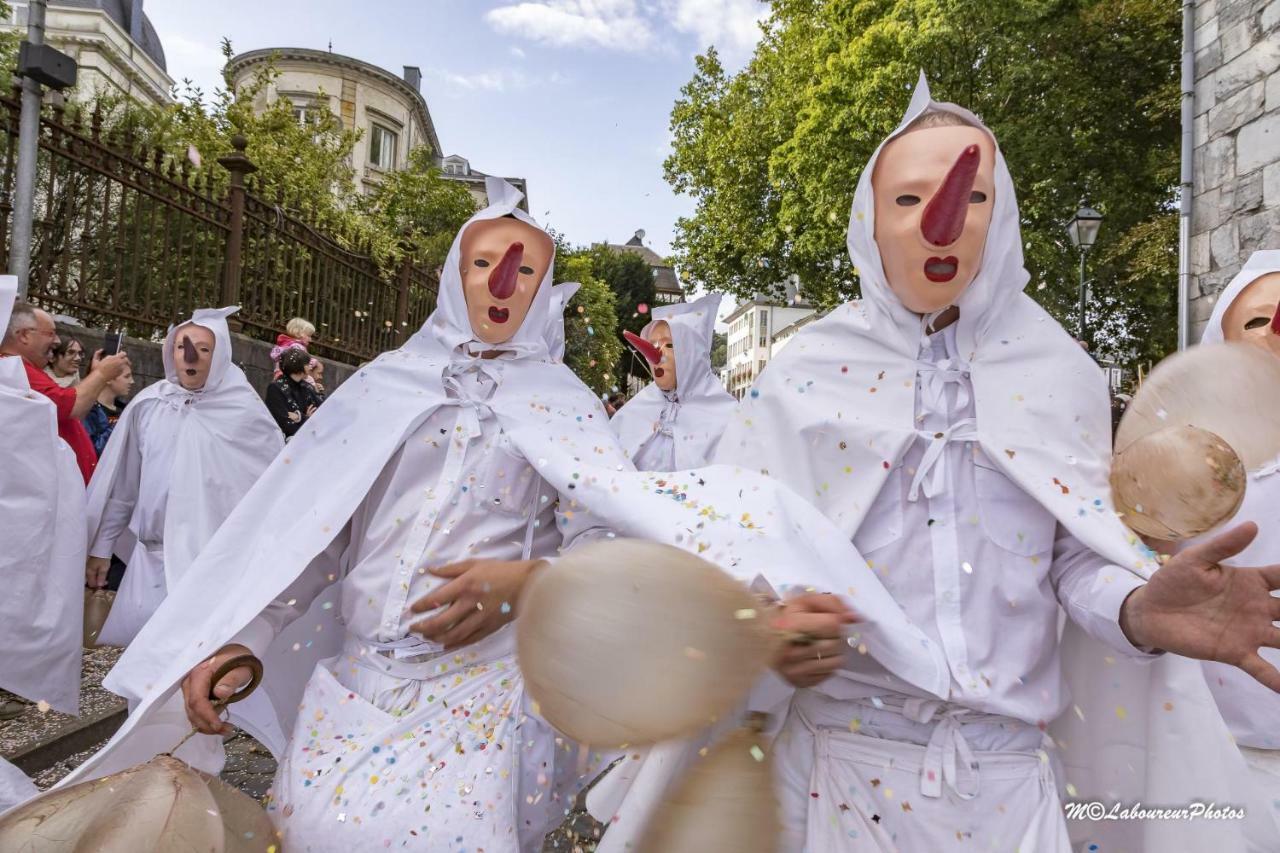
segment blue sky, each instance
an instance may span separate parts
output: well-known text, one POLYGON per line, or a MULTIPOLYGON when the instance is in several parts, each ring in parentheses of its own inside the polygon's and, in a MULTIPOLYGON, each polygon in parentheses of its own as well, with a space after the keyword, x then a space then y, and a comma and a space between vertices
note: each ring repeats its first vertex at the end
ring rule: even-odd
POLYGON ((464 155, 482 172, 527 177, 533 214, 577 244, 626 241, 638 227, 646 229, 648 246, 667 254, 676 218, 693 210, 690 200, 676 196, 662 178, 662 162, 669 151, 668 115, 680 88, 693 74, 693 57, 713 43, 732 68, 746 61, 760 33, 755 23, 768 9, 760 0, 416 0, 366 0, 360 4, 335 0, 221 0, 217 3, 194 3, 189 0, 147 0, 145 7, 164 44, 169 72, 177 81, 187 77, 208 90, 220 83, 220 38, 229 36, 236 51, 285 46, 332 49, 399 73, 404 65, 421 66, 423 90, 445 152, 464 155))

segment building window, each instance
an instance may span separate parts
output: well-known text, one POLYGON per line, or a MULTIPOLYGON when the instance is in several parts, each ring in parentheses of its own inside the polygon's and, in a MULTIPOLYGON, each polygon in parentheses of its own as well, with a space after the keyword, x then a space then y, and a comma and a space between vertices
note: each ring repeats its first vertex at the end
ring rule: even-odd
POLYGON ((377 123, 371 125, 369 153, 369 161, 371 165, 384 170, 391 170, 395 168, 398 136, 395 132, 377 123))

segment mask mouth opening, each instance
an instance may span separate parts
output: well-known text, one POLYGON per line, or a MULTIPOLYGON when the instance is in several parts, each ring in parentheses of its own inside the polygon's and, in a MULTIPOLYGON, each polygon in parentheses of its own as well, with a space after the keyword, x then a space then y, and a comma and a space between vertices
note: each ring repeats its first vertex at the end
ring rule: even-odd
POLYGON ((924 272, 929 281, 937 283, 945 283, 950 281, 956 276, 958 269, 958 258, 954 256, 948 256, 944 258, 931 257, 924 263, 924 272))
POLYGON ((490 306, 488 310, 488 315, 490 320, 496 323, 502 324, 507 322, 509 318, 509 309, 504 307, 490 306))

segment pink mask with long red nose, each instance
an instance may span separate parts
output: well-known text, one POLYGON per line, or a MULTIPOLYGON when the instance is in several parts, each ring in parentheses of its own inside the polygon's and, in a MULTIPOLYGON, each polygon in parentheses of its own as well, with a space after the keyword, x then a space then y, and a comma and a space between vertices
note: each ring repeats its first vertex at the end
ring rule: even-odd
MULTIPOLYGON (((971 196, 981 159, 980 151, 977 145, 970 145, 959 155, 942 184, 930 200, 921 217, 921 233, 929 244, 940 247, 954 245, 963 233, 971 196)), ((935 257, 926 260, 924 272, 929 281, 944 282, 951 280, 958 270, 958 258, 954 256, 935 257)))
POLYGON ((630 331, 624 331, 623 335, 626 341, 640 353, 643 358, 651 365, 656 365, 660 363, 662 356, 658 348, 652 343, 640 336, 630 331))

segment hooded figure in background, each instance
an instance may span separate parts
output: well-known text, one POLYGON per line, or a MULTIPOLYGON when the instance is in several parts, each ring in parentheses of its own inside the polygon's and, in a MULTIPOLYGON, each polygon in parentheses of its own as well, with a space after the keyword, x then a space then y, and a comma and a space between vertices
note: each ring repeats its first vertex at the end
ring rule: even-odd
POLYGON ((548 352, 552 361, 563 362, 565 353, 566 340, 565 325, 565 311, 568 304, 581 287, 579 282, 565 282, 553 286, 546 329, 546 337, 548 352))
MULTIPOLYGON (((932 100, 923 75, 901 124, 881 145, 861 175, 852 206, 847 243, 864 296, 806 327, 772 363, 725 431, 715 459, 764 470, 810 500, 846 533, 914 625, 945 651, 948 686, 930 695, 905 685, 885 687, 871 658, 845 653, 782 667, 797 691, 774 749, 789 850, 940 850, 956 846, 1065 852, 1071 849, 1058 791, 1065 785, 1073 798, 1130 804, 1247 803, 1237 783, 1244 769, 1195 663, 1155 649, 1235 663, 1277 688, 1280 675, 1257 655, 1257 647, 1275 644, 1268 587, 1280 581, 1277 567, 1218 572, 1216 563, 1240 551, 1253 535, 1248 527, 1229 532, 1157 569, 1151 554, 1117 519, 1109 492, 1110 428, 1106 381, 1088 355, 1028 296, 1013 183, 992 133, 968 110, 932 100)), ((1189 821, 1076 821, 1071 834, 1111 849, 1241 849, 1240 822, 1209 818, 1189 821)))
POLYGON ((722 294, 710 294, 695 301, 655 308, 652 321, 643 328, 639 337, 627 333, 629 341, 640 351, 655 380, 626 403, 611 420, 624 448, 639 471, 674 471, 706 465, 737 402, 712 373, 710 359, 716 315, 722 294))
POLYGON ((85 575, 90 586, 103 586, 113 552, 129 565, 98 641, 104 645, 127 645, 192 564, 197 555, 283 446, 281 435, 264 404, 239 367, 232 363, 231 340, 226 318, 239 308, 198 309, 189 321, 170 328, 162 349, 166 381, 156 382, 138 394, 119 420, 87 490, 88 561, 85 575))
MULTIPOLYGON (((1272 823, 1250 820, 1251 830, 1256 830, 1252 850, 1273 850, 1280 836, 1280 697, 1235 667, 1207 661, 1202 664, 1208 685, 1257 786, 1259 800, 1269 805, 1276 822, 1272 823)), ((1280 262, 1280 249, 1255 252, 1221 294, 1200 343, 1238 342, 1253 345, 1280 357, 1280 262)), ((1280 562, 1280 457, 1250 473, 1244 501, 1229 525, 1249 521, 1256 522, 1260 532, 1250 545, 1230 560, 1233 565, 1255 565, 1280 562)), ((1280 666, 1280 650, 1264 647, 1259 654, 1273 665, 1280 666)), ((1183 546, 1194 545, 1209 537, 1202 537, 1183 546)))
MULTIPOLYGON (((58 435, 56 410, 50 399, 30 389, 21 357, 0 357, 0 421, 4 426, 5 443, 0 454, 0 581, 4 590, 0 603, 0 687, 34 702, 44 701, 61 713, 78 715, 81 674, 84 543, 83 530, 84 486, 74 452, 58 435)), ((0 811, 35 793, 35 788, 18 769, 0 759, 0 811)), ((12 276, 0 276, 0 335, 9 325, 18 280, 12 276)))

